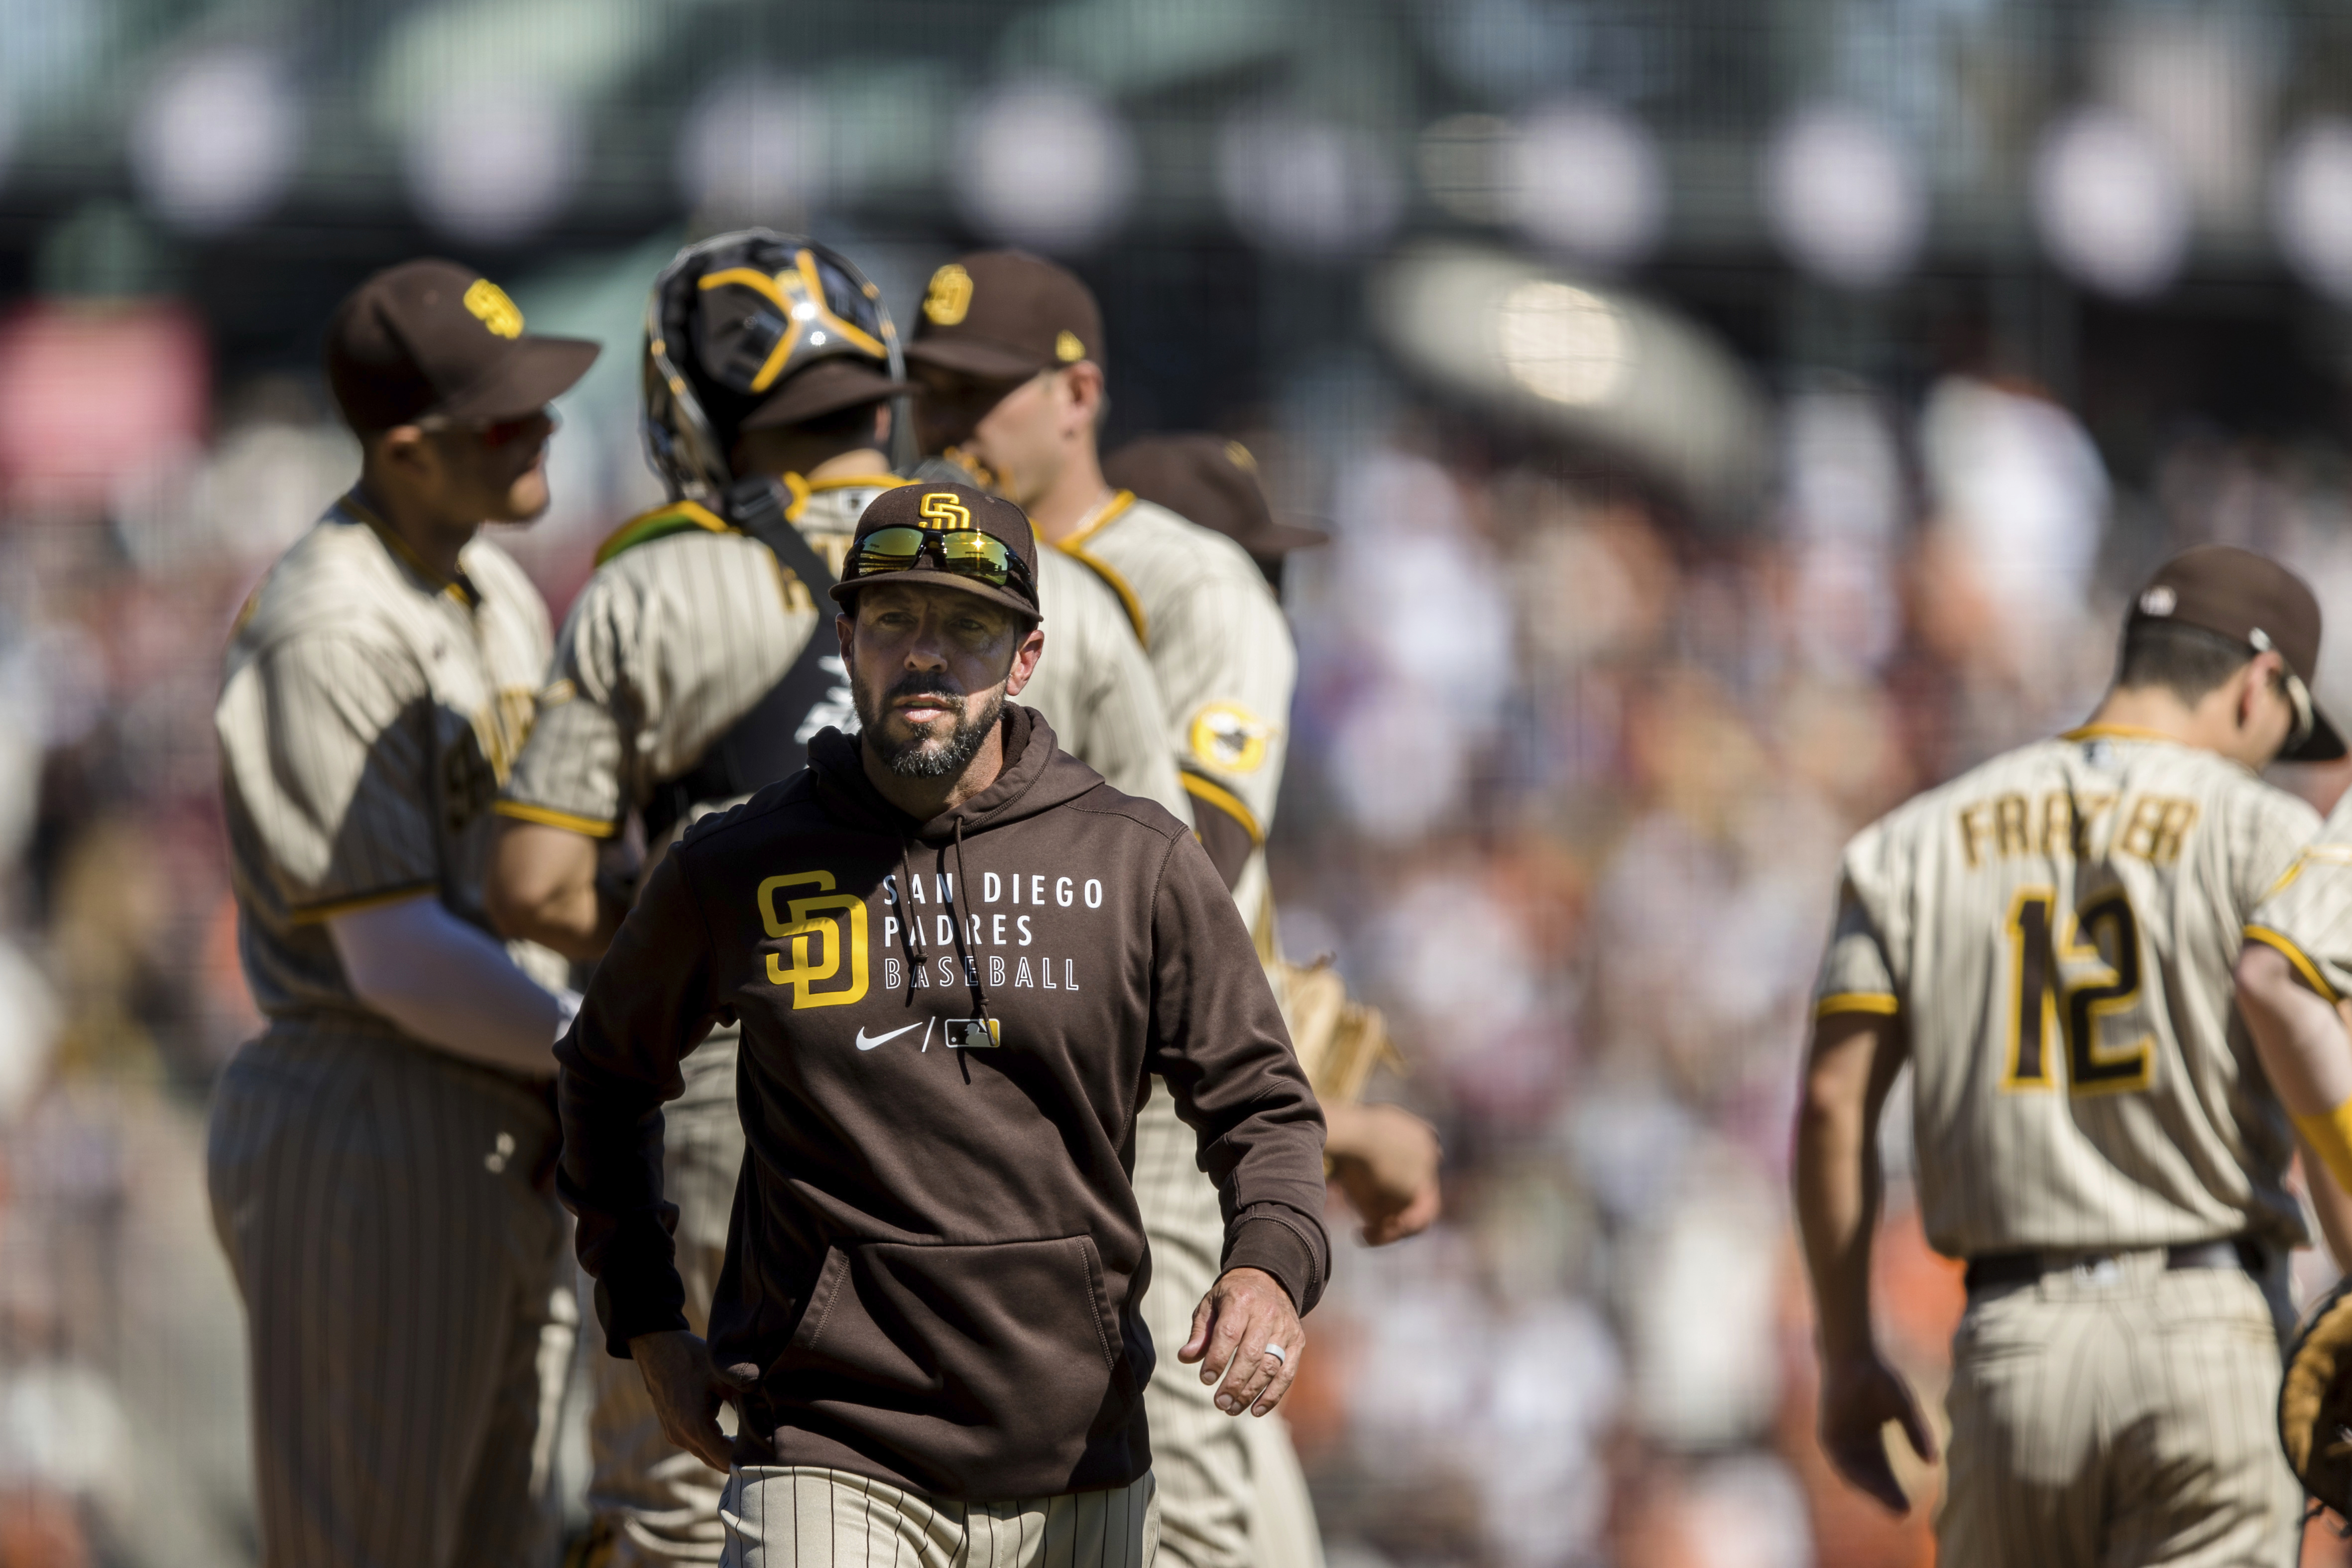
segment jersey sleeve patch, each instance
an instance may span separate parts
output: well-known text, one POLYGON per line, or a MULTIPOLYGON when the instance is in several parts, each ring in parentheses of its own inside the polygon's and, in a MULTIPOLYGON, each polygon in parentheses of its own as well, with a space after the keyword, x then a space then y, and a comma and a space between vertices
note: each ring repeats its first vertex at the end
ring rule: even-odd
POLYGON ((1256 772, 1266 761, 1274 729, 1238 703, 1221 700, 1206 704, 1194 715, 1188 728, 1188 743, 1193 757, 1203 765, 1222 773, 1240 774, 1256 772))

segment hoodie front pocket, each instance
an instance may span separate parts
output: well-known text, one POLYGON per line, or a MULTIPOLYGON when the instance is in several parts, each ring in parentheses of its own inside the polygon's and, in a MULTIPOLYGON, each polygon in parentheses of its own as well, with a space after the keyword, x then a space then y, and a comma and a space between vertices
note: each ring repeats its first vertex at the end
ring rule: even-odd
POLYGON ((971 1452, 936 1454, 951 1466, 988 1463, 1008 1454, 1066 1452, 1073 1462, 1093 1438, 1124 1424, 1139 1394, 1133 1370, 1123 1363, 1119 1329, 1094 1240, 1084 1237, 968 1245, 867 1243, 830 1249, 778 1371, 781 1390, 846 1425, 882 1431, 898 1416, 920 1414, 942 1423, 929 1441, 971 1452))

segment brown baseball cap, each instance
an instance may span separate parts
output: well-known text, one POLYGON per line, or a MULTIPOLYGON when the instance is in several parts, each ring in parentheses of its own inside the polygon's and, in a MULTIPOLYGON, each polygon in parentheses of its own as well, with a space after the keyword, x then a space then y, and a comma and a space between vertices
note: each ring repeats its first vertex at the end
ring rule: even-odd
POLYGON ((1036 544, 1030 521, 1017 504, 971 486, 954 483, 914 483, 889 489, 870 502, 859 519, 845 564, 845 576, 829 590, 837 603, 851 608, 858 590, 882 582, 942 585, 967 591, 1022 614, 1035 623, 1043 619, 1036 594, 1036 544), (930 536, 908 566, 871 569, 866 561, 867 540, 881 530, 917 529, 930 536), (951 569, 957 536, 978 533, 994 541, 1017 566, 1005 574, 1001 584, 987 580, 985 557, 966 557, 976 570, 963 573, 951 569))
POLYGON ((2259 553, 2226 545, 2204 545, 2185 552, 2164 563, 2135 598, 2131 619, 2168 620, 2205 629, 2246 645, 2251 652, 2277 650, 2288 668, 2290 695, 2300 714, 2308 713, 2308 728, 2280 754, 2281 761, 2333 761, 2347 754, 2342 733, 2311 700, 2308 687, 2315 672, 2322 631, 2322 610, 2310 588, 2293 572, 2259 553))
POLYGON ((1124 446, 1103 463, 1108 482, 1235 540, 1262 567, 1276 564, 1289 552, 1327 542, 1325 532, 1276 521, 1258 479, 1256 460, 1241 443, 1211 433, 1148 437, 1124 446))
POLYGON ((908 357, 909 361, 989 380, 1013 380, 1087 360, 1106 363, 1100 311, 1090 290, 1070 271, 1043 258, 1013 249, 971 253, 939 268, 929 283, 908 357))
POLYGON ((328 328, 325 360, 330 386, 348 425, 360 433, 381 431, 431 416, 459 422, 488 422, 532 414, 575 384, 596 358, 601 346, 583 340, 524 335, 522 314, 502 289, 477 271, 450 261, 427 258, 396 265, 373 275, 341 301, 328 328))

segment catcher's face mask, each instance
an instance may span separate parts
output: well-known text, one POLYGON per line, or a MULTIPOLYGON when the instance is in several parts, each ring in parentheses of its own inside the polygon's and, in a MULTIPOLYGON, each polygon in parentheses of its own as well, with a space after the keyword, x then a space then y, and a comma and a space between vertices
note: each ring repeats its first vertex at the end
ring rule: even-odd
MULTIPOLYGON (((746 423, 787 424, 831 410, 818 405, 798 413, 793 408, 794 379, 821 362, 836 361, 869 371, 873 384, 902 382, 904 364, 894 326, 875 286, 845 257, 814 241, 751 229, 716 237, 683 249, 656 282, 648 298, 643 372, 644 432, 648 460, 675 497, 715 505, 735 481, 728 456, 746 423)), ((895 447, 908 426, 902 407, 893 422, 895 447)))

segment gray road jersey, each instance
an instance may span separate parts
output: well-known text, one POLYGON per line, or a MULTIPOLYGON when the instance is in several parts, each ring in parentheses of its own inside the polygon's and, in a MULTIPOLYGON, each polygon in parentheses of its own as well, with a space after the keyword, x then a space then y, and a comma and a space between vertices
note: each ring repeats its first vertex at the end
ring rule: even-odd
MULTIPOLYGON (((457 582, 437 580, 353 497, 331 508, 276 564, 242 611, 228 648, 215 721, 245 966, 258 1006, 271 1016, 329 1016, 389 1027, 352 994, 323 923, 336 913, 425 893, 436 894, 454 915, 488 931, 481 896, 493 797, 524 743, 549 647, 548 614, 536 590, 506 553, 478 538, 465 548, 457 582)), ((509 948, 542 981, 561 976, 551 955, 517 944, 509 948)))
POLYGON ((1816 988, 1818 1011, 1898 1014, 1907 1027, 1914 1073, 1920 1194, 1928 1237, 1939 1250, 1963 1258, 2019 1249, 2147 1247, 2252 1233, 2286 1245, 2305 1239, 2300 1207, 2284 1184, 2292 1134, 2234 1010, 2232 971, 2247 920, 2317 826, 2311 808, 2219 755, 2135 731, 2088 729, 2012 751, 1906 805, 1857 836, 1845 852, 1839 921, 1816 988))

